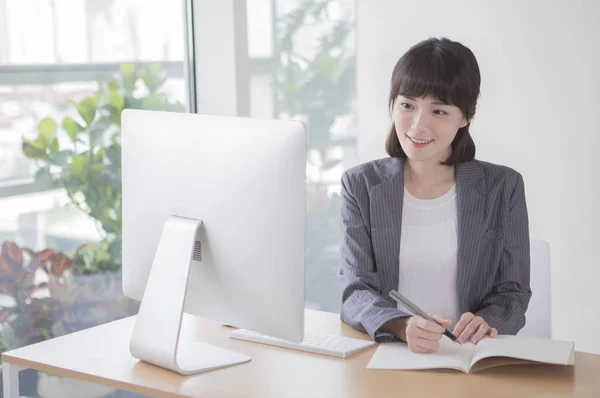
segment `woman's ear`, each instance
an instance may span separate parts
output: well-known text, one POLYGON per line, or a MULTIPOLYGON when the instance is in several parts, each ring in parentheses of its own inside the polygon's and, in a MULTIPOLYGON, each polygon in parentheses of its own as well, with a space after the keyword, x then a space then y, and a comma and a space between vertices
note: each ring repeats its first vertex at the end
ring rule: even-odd
POLYGON ((464 128, 465 127, 471 123, 472 119, 470 120, 464 117, 463 117, 462 121, 460 125, 460 128, 464 128))

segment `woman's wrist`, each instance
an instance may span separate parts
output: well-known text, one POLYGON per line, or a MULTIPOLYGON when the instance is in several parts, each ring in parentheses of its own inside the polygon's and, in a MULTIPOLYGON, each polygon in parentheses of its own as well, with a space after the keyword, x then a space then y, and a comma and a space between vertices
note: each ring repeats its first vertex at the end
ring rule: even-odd
POLYGON ((382 331, 393 334, 396 337, 402 341, 406 342, 406 329, 407 323, 410 317, 402 317, 400 318, 396 318, 392 319, 384 324, 381 329, 382 331))

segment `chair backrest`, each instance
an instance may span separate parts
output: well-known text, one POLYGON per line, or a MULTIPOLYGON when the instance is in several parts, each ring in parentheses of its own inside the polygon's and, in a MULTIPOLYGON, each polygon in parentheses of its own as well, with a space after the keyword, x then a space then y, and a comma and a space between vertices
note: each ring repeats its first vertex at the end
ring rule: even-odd
POLYGON ((531 261, 530 270, 530 284, 532 292, 532 296, 526 314, 526 325, 519 331, 518 336, 523 336, 551 338, 552 334, 551 329, 551 285, 550 248, 548 242, 542 240, 530 239, 530 257, 531 261))

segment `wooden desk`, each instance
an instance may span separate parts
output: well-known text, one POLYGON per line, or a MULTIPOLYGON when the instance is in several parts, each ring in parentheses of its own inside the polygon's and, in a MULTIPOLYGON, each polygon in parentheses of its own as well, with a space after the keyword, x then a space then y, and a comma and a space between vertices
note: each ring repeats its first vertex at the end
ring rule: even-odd
MULTIPOLYGON (((182 338, 202 340, 252 356, 251 362, 210 372, 185 377, 136 360, 129 354, 129 342, 135 319, 132 317, 4 353, 3 362, 10 367, 5 374, 5 388, 14 395, 4 395, 8 398, 16 397, 14 390, 16 370, 20 368, 31 368, 52 374, 76 378, 146 395, 165 397, 341 397, 457 397, 545 397, 600 397, 600 355, 577 353, 575 367, 554 367, 546 365, 524 365, 513 367, 498 368, 471 375, 449 371, 390 371, 372 370, 365 368, 376 348, 371 348, 344 360, 231 339, 227 337, 228 328, 206 320, 185 316, 182 338)), ((337 334, 364 339, 369 337, 341 323, 337 314, 307 310, 306 331, 337 334)))

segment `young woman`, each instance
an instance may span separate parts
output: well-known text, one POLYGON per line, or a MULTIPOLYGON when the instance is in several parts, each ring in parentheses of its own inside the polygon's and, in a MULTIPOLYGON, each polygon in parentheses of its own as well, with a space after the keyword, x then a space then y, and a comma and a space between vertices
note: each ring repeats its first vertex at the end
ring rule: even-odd
POLYGON ((474 54, 462 44, 445 39, 432 38, 414 45, 399 59, 392 73, 389 105, 394 120, 385 145, 390 157, 362 164, 346 171, 342 177, 342 267, 343 287, 341 319, 353 327, 365 331, 377 341, 401 339, 415 352, 436 352, 445 327, 449 327, 461 342, 477 342, 487 335, 515 334, 525 325, 525 314, 531 295, 529 280, 530 269, 528 216, 522 176, 511 168, 475 160, 475 146, 469 132, 480 91, 480 71, 474 54), (408 314, 388 296, 391 290, 396 290, 427 312, 434 314, 437 324, 408 314))

